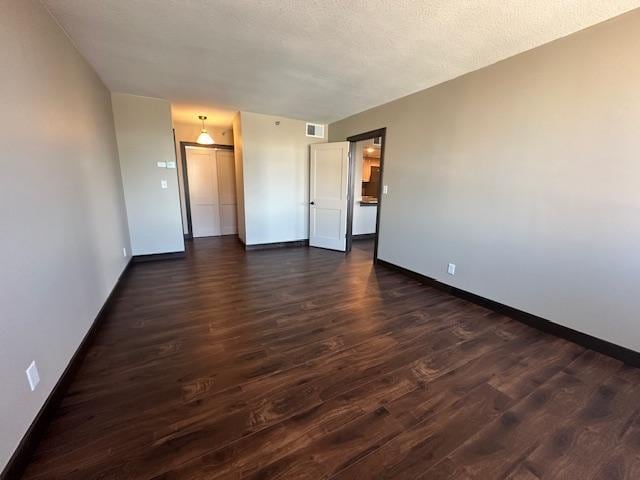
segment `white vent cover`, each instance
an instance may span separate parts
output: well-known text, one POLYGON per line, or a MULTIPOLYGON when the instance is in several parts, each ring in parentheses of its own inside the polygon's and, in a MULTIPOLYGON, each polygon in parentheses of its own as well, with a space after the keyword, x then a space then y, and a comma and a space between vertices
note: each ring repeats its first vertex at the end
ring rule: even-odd
POLYGON ((306 123, 306 137, 324 138, 324 125, 320 124, 306 123))
POLYGON ((382 137, 378 137, 373 139, 373 145, 380 146, 381 146, 382 142, 382 137))

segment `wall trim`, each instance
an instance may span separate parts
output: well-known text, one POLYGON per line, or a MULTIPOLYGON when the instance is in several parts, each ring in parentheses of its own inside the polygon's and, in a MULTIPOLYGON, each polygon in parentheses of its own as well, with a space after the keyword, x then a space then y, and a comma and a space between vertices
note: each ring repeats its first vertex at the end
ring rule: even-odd
POLYGON ((111 309, 116 295, 122 288, 125 279, 133 262, 131 258, 119 276, 114 286, 71 359, 22 439, 0 475, 0 480, 7 480, 20 478, 37 446, 52 419, 57 408, 60 404, 84 359, 100 328, 111 309))
POLYGON ((176 252, 160 253, 154 254, 140 255, 136 255, 132 257, 132 263, 141 263, 154 261, 165 260, 181 259, 186 257, 186 251, 180 251, 176 252))
POLYGON ((630 349, 570 328, 521 310, 446 284, 434 279, 378 258, 377 264, 384 267, 397 271, 428 285, 481 306, 505 315, 520 322, 542 331, 559 337, 584 347, 616 359, 635 367, 640 367, 640 353, 630 349))
POLYGON ((303 240, 300 240, 283 242, 279 242, 258 244, 249 245, 242 243, 246 251, 250 251, 265 250, 281 248, 292 248, 308 246, 309 242, 308 238, 303 240))

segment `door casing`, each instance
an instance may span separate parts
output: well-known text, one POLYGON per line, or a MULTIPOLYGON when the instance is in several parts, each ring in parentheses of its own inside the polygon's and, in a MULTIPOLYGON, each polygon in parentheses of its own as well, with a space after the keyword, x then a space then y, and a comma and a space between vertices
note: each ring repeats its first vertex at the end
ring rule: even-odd
POLYGON ((346 140, 350 142, 349 157, 349 185, 347 215, 346 252, 350 252, 352 248, 353 234, 353 205, 355 181, 355 157, 356 143, 360 141, 381 137, 382 141, 380 156, 380 180, 378 188, 378 203, 376 215, 376 226, 374 244, 374 255, 373 259, 374 263, 378 263, 378 249, 380 229, 380 222, 383 194, 382 196, 384 181, 384 162, 386 143, 386 127, 374 130, 348 137, 346 140))
POLYGON ((222 145, 218 144, 206 145, 202 145, 195 142, 189 142, 181 141, 180 144, 182 175, 184 190, 187 224, 189 232, 184 234, 185 239, 193 239, 193 232, 191 210, 189 189, 186 147, 210 148, 214 149, 235 151, 233 145, 222 145))

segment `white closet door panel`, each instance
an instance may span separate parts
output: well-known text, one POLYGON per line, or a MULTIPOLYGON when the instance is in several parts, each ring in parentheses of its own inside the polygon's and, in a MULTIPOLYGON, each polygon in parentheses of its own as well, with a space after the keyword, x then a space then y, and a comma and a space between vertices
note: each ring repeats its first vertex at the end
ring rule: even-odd
POLYGON ((216 152, 219 182, 220 204, 225 205, 236 204, 235 171, 234 156, 232 152, 224 150, 220 150, 216 152))
POLYGON ((206 205, 201 204, 192 206, 191 210, 192 218, 193 237, 197 237, 218 236, 222 234, 221 229, 219 207, 216 205, 206 205))
POLYGON ((237 234, 237 218, 236 205, 221 205, 222 227, 222 234, 224 235, 237 234))

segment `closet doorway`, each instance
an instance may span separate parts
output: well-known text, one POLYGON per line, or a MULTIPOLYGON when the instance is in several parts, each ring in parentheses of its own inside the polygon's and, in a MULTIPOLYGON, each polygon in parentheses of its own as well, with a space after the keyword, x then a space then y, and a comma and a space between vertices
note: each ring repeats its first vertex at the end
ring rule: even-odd
POLYGON ((182 161, 184 180, 186 212, 190 238, 194 238, 237 234, 237 219, 234 154, 232 146, 220 145, 205 146, 181 141, 182 161))

